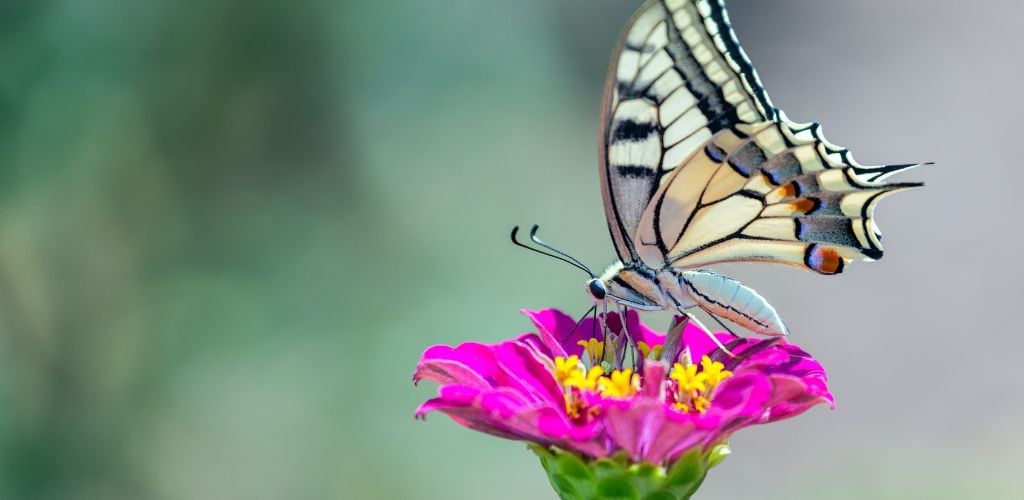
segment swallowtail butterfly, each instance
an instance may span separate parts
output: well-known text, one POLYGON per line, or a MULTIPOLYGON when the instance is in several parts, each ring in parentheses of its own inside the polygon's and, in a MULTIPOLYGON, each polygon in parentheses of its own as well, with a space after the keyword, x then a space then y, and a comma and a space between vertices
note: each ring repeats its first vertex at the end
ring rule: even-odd
MULTIPOLYGON (((703 268, 714 264, 739 261, 759 261, 786 264, 828 275, 842 272, 852 260, 879 260, 883 252, 873 215, 874 208, 884 196, 921 184, 884 182, 889 176, 921 164, 863 166, 856 163, 848 150, 825 141, 818 124, 796 124, 773 105, 733 32, 722 0, 649 0, 634 15, 617 44, 606 82, 601 122, 599 161, 601 188, 608 225, 619 260, 600 275, 587 282, 587 290, 597 307, 621 306, 650 311, 672 309, 682 312, 695 307, 761 335, 784 335, 788 333, 776 310, 754 290, 732 279, 703 268)), ((572 258, 531 237, 537 242, 588 270, 572 258)))

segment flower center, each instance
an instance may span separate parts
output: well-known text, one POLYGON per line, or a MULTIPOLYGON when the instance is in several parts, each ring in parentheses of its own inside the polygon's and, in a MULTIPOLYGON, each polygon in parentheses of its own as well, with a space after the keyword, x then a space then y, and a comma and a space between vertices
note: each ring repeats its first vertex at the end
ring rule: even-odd
MULTIPOLYGON (((587 368, 576 355, 567 357, 556 357, 554 376, 562 387, 568 415, 575 420, 584 420, 588 417, 596 414, 597 409, 587 404, 588 397, 593 396, 622 399, 632 397, 640 388, 640 376, 631 369, 613 370, 607 373, 603 367, 598 365, 587 368)), ((602 346, 592 346, 599 352, 602 346)))
MULTIPOLYGON (((596 415, 599 409, 588 404, 595 398, 629 399, 637 394, 643 382, 642 377, 631 369, 612 370, 608 372, 599 364, 587 368, 577 355, 555 358, 554 377, 561 386, 565 400, 566 413, 575 421, 582 421, 596 415)), ((707 356, 703 356, 699 364, 691 363, 687 352, 682 363, 674 363, 667 380, 654 382, 665 384, 665 390, 660 392, 666 404, 678 411, 705 413, 711 404, 715 388, 732 375, 721 362, 713 361, 707 356)), ((600 342, 592 340, 584 345, 593 360, 600 358, 600 342)), ((662 346, 643 346, 644 357, 662 346)))

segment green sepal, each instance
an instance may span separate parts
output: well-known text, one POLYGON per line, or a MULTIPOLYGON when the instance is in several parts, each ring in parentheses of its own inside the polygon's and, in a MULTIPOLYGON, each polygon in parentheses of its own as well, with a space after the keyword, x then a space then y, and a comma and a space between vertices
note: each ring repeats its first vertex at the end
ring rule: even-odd
POLYGON ((723 443, 715 446, 708 452, 693 451, 664 466, 647 463, 634 463, 624 454, 598 459, 588 459, 560 449, 531 444, 529 448, 538 456, 556 493, 562 500, 685 500, 690 498, 701 485, 709 469, 720 463, 729 453, 729 447, 723 443))

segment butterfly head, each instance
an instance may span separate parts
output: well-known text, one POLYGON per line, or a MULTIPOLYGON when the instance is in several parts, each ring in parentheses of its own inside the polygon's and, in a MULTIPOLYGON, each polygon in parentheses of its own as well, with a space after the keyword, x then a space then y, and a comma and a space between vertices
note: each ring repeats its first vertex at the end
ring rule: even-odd
POLYGON ((603 282, 599 278, 594 278, 587 281, 586 284, 587 291, 597 304, 605 301, 607 294, 607 290, 603 282))
POLYGON ((621 287, 614 280, 625 267, 619 260, 611 265, 599 276, 594 276, 585 283, 586 290, 592 301, 596 306, 607 305, 613 305, 618 301, 621 296, 621 287))

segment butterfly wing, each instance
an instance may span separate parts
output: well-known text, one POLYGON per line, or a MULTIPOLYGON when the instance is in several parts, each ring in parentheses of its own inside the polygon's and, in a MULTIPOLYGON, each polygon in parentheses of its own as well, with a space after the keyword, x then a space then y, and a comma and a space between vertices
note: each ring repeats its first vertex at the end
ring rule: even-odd
POLYGON ((606 83, 599 148, 602 193, 610 231, 620 260, 633 263, 640 257, 633 237, 641 226, 645 210, 667 176, 717 133, 738 126, 774 121, 777 115, 752 66, 736 40, 721 0, 652 0, 644 4, 630 22, 618 43, 606 83))
POLYGON ((918 165, 895 165, 867 167, 858 164, 847 149, 826 142, 818 124, 794 124, 781 115, 777 121, 738 126, 713 136, 661 185, 646 210, 633 241, 641 257, 650 267, 693 269, 727 261, 765 261, 793 265, 827 274, 840 273, 851 260, 873 260, 882 257, 881 237, 874 223, 874 209, 880 199, 888 195, 920 184, 884 182, 888 176, 918 165))

